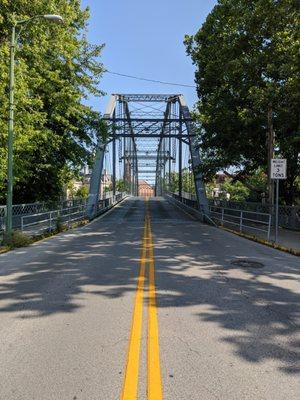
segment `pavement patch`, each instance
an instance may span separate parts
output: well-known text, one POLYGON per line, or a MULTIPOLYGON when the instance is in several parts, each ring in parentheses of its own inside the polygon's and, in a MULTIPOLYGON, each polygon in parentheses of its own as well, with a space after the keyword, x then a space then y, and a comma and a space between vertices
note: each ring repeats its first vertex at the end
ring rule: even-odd
POLYGON ((238 259, 240 260, 235 260, 231 261, 231 264, 238 267, 247 268, 263 268, 264 266, 264 264, 260 262, 248 259, 238 259))

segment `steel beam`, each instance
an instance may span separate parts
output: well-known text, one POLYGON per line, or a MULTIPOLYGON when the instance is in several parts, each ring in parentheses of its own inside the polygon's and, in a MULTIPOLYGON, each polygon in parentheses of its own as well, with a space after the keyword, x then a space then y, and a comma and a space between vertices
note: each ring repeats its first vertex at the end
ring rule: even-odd
POLYGON ((183 96, 179 96, 179 101, 182 115, 188 131, 189 136, 190 150, 191 154, 192 166, 194 176, 196 195, 197 195, 198 207, 203 216, 204 221, 205 217, 209 217, 209 207, 207 198, 203 179, 203 175, 200 170, 201 164, 201 160, 200 155, 199 148, 196 137, 196 130, 195 125, 190 120, 190 113, 184 98, 183 96))
MULTIPOLYGON (((187 135, 183 135, 179 136, 178 134, 170 134, 172 135, 166 134, 160 134, 156 135, 148 134, 139 134, 135 135, 135 138, 151 138, 155 139, 166 138, 172 137, 170 138, 179 138, 179 137, 183 138, 187 138, 187 139, 192 136, 196 136, 196 134, 187 135)), ((117 138, 122 137, 132 137, 132 134, 118 134, 118 133, 115 135, 117 138)))
MULTIPOLYGON (((179 195, 181 199, 182 196, 182 142, 180 138, 179 140, 179 157, 178 168, 179 172, 178 187, 179 195)), ((180 126, 180 131, 181 133, 182 125, 182 121, 181 119, 180 126)), ((181 113, 180 114, 181 116, 181 113)))
MULTIPOLYGON (((124 143, 123 150, 125 154, 121 158, 124 162, 124 177, 130 181, 132 194, 137 193, 138 187, 138 166, 140 166, 140 174, 147 176, 156 176, 156 194, 162 194, 163 190, 162 184, 166 173, 166 163, 168 163, 169 180, 171 176, 171 162, 172 138, 179 139, 178 165, 179 169, 179 191, 182 195, 182 175, 183 161, 182 149, 183 143, 189 146, 190 150, 199 209, 203 215, 208 215, 208 203, 206 197, 202 174, 200 172, 201 161, 197 139, 196 127, 192 120, 189 110, 182 95, 178 94, 113 94, 110 99, 104 117, 110 127, 108 142, 112 141, 113 157, 113 176, 115 176, 115 141, 123 137, 124 143), (165 111, 151 107, 152 102, 166 103, 165 111), (156 160, 156 170, 150 170, 152 164, 146 163, 147 160, 156 160), (137 109, 131 107, 131 103, 146 103, 137 109), (143 145, 143 138, 148 146, 146 151, 143 145), (123 130, 113 129, 116 125, 123 130), (150 110, 154 108, 154 112, 150 110)), ((95 164, 100 162, 98 150, 95 164)), ((91 189, 90 199, 96 189, 91 189)), ((113 187, 115 192, 115 183, 113 187)))
POLYGON ((122 101, 123 100, 129 102, 166 102, 172 99, 178 98, 179 94, 115 94, 112 96, 117 96, 118 99, 122 101))
MULTIPOLYGON (((159 123, 163 124, 164 122, 167 124, 174 122, 176 122, 180 123, 180 118, 170 118, 166 119, 162 118, 132 118, 130 119, 131 123, 146 123, 150 122, 151 123, 156 122, 154 123, 159 123)), ((122 118, 115 118, 115 121, 118 122, 125 120, 122 118)), ((192 121, 192 119, 190 119, 188 120, 192 121)), ((110 118, 107 119, 110 120, 110 118)))
POLYGON ((96 154, 91 176, 89 193, 87 205, 87 213, 89 218, 92 219, 96 215, 97 211, 98 204, 100 192, 102 172, 106 145, 102 140, 99 140, 96 151, 96 154))

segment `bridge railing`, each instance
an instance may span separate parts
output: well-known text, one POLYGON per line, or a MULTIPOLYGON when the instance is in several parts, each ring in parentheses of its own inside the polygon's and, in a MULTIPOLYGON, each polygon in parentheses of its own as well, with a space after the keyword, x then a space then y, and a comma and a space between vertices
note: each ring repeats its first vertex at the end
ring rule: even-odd
MULTIPOLYGON (((210 218, 218 225, 230 228, 233 230, 245 233, 256 234, 262 234, 269 241, 271 236, 272 218, 272 213, 254 211, 220 206, 210 202, 209 208, 210 218)), ((176 193, 167 193, 176 200, 193 209, 198 209, 197 200, 191 196, 188 197, 180 196, 176 193)))
POLYGON ((95 210, 94 215, 95 217, 101 214, 106 211, 114 205, 123 199, 128 194, 121 192, 113 196, 108 198, 103 198, 99 200, 95 210))
POLYGON ((181 196, 177 193, 168 192, 167 194, 171 196, 176 200, 186 205, 195 209, 198 209, 198 206, 196 198, 192 195, 189 197, 188 198, 184 192, 182 196, 181 196))
MULTIPOLYGON (((57 203, 38 203, 15 205, 13 207, 13 230, 19 230, 33 236, 41 233, 47 231, 51 232, 57 228, 58 223, 66 225, 69 227, 73 222, 86 219, 87 217, 87 200, 75 199, 73 200, 68 200, 57 203)), ((96 217, 114 205, 125 197, 126 193, 118 193, 114 196, 99 200, 97 206, 96 217)), ((5 206, 0 206, 0 241, 5 230, 6 208, 5 206)))
POLYGON ((216 206, 209 206, 210 211, 210 215, 212 219, 222 226, 228 225, 232 227, 240 232, 250 232, 248 231, 260 232, 266 235, 268 241, 270 240, 271 230, 271 226, 272 218, 271 214, 227 208, 216 206))
MULTIPOLYGON (((209 199, 209 206, 216 206, 225 208, 230 209, 240 210, 259 213, 272 215, 272 226, 275 222, 275 207, 271 205, 254 202, 241 202, 226 200, 213 199, 209 199)), ((293 206, 279 205, 279 223, 280 227, 285 228, 292 230, 300 231, 300 206, 293 206)), ((194 208, 197 208, 196 196, 193 194, 182 192, 182 197, 179 196, 178 193, 168 193, 178 200, 194 208)))
MULTIPOLYGON (((215 199, 211 199, 209 202, 211 206, 218 206, 233 209, 237 209, 241 210, 258 212, 270 214, 273 216, 275 215, 275 210, 274 206, 266 204, 255 202, 239 202, 215 199)), ((300 230, 300 206, 293 206, 279 205, 279 224, 281 227, 293 230, 300 230)), ((274 217, 271 224, 274 224, 275 218, 274 217)))
MULTIPOLYGON (((12 212, 12 219, 13 229, 20 229, 21 225, 21 220, 22 216, 28 216, 45 212, 48 212, 52 210, 63 209, 75 206, 86 204, 86 200, 82 199, 74 199, 70 200, 66 200, 55 202, 42 202, 19 204, 13 205, 12 212)), ((6 211, 6 206, 2 205, 4 206, 0 206, 0 232, 5 229, 6 211)))
POLYGON ((57 229, 58 223, 64 224, 69 228, 73 222, 85 219, 86 217, 86 205, 82 204, 77 206, 65 208, 37 214, 27 215, 21 217, 21 225, 20 229, 21 231, 30 235, 34 235, 47 231, 51 232, 57 229))

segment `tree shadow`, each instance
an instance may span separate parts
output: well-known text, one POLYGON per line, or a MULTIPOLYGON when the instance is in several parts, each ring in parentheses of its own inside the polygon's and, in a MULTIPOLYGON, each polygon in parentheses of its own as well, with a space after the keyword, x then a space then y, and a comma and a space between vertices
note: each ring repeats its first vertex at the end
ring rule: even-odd
POLYGON ((287 373, 299 373, 300 341, 295 338, 299 330, 299 259, 262 246, 237 237, 231 234, 222 232, 214 228, 208 228, 199 230, 199 225, 188 223, 185 229, 185 235, 178 234, 169 239, 174 231, 172 227, 159 233, 159 226, 152 228, 157 234, 155 252, 157 269, 156 273, 158 290, 157 299, 158 306, 163 308, 199 306, 207 306, 204 311, 197 313, 198 321, 212 323, 225 329, 228 334, 221 339, 232 346, 236 355, 249 362, 258 363, 268 359, 279 361, 281 370, 287 373), (242 269, 231 263, 240 259, 248 259, 261 262, 264 267, 256 269, 242 269), (167 254, 172 254, 171 258, 167 259, 167 254))
MULTIPOLYGON (((286 373, 297 373, 299 356, 299 342, 295 338, 298 329, 299 305, 299 259, 248 241, 191 220, 168 204, 160 202, 157 213, 154 199, 151 205, 152 223, 156 269, 157 295, 157 307, 162 308, 186 307, 199 306, 199 311, 193 317, 200 323, 212 323, 229 333, 221 339, 230 344, 235 355, 251 363, 258 363, 268 359, 278 360, 280 369, 286 373), (241 258, 250 258, 265 264, 262 269, 244 270, 233 265, 231 261, 241 258), (209 311, 202 312, 202 305, 209 306, 209 311)), ((36 245, 0 256, 0 313, 14 313, 17 318, 37 318, 54 314, 75 312, 81 307, 80 300, 87 290, 94 295, 110 298, 118 298, 135 291, 139 267, 144 209, 135 202, 133 209, 129 210, 127 203, 115 210, 112 214, 81 229, 68 232, 36 245)))

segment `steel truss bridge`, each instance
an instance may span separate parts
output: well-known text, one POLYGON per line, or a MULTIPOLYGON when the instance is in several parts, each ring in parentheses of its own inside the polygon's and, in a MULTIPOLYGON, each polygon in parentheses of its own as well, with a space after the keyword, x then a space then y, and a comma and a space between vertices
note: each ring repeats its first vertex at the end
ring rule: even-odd
POLYGON ((105 155, 108 151, 111 157, 112 189, 113 194, 116 195, 118 181, 123 181, 129 193, 136 196, 139 194, 139 180, 146 180, 155 190, 155 194, 161 196, 170 189, 173 171, 177 171, 177 193, 181 198, 183 190, 183 170, 188 171, 192 185, 194 185, 199 210, 202 216, 208 216, 209 210, 202 175, 199 168, 201 161, 197 136, 197 127, 191 117, 190 112, 183 95, 179 94, 113 94, 110 98, 104 117, 108 131, 108 137, 104 140, 98 137, 98 142, 93 170, 92 171, 88 204, 88 212, 91 218, 94 214, 100 197, 101 178, 104 168, 105 155), (183 153, 189 156, 183 160, 183 153))

